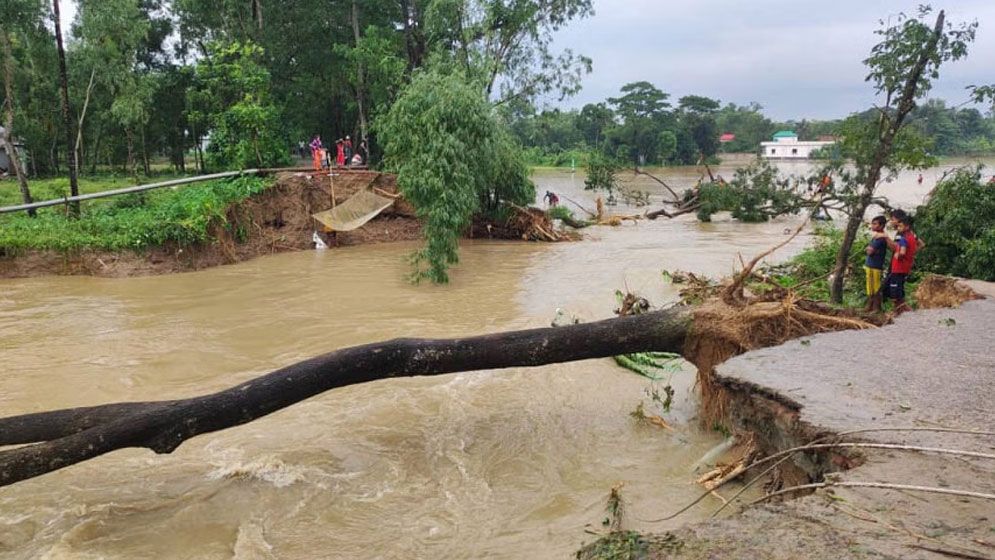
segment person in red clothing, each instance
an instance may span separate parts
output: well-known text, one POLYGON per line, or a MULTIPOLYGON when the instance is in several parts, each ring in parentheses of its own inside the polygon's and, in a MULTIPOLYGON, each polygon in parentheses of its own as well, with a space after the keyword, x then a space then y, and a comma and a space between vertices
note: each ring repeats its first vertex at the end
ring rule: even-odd
POLYGON ((887 239, 888 246, 893 252, 890 269, 882 287, 885 296, 893 301, 895 313, 900 313, 910 310, 905 301, 905 282, 913 267, 915 255, 918 249, 918 241, 911 227, 911 217, 902 212, 897 218, 897 229, 898 233, 894 239, 887 239))
POLYGON ((344 144, 342 139, 338 139, 336 143, 337 154, 336 157, 336 166, 343 166, 345 163, 344 144))
POLYGON ((829 174, 825 174, 816 190, 817 193, 825 193, 829 189, 832 184, 832 180, 829 174))

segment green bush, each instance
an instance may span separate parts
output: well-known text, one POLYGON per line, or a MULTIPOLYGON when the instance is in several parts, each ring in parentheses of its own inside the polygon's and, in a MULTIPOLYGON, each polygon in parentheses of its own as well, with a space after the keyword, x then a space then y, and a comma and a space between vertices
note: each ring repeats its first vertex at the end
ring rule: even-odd
POLYGON ((980 168, 960 170, 951 177, 940 183, 927 203, 919 207, 915 216, 914 231, 926 244, 916 256, 916 266, 919 270, 991 281, 995 281, 995 186, 983 182, 980 168))
POLYGON ((242 177, 230 180, 218 181, 182 187, 177 190, 150 191, 141 198, 129 196, 110 203, 84 205, 84 214, 78 219, 71 219, 56 211, 40 212, 36 219, 21 214, 4 217, 0 222, 0 250, 53 250, 66 252, 83 249, 120 250, 139 250, 168 243, 188 245, 210 241, 211 226, 224 223, 229 206, 264 190, 270 184, 256 177, 242 177))
MULTIPOLYGON (((828 277, 835 265, 837 252, 842 244, 844 231, 831 225, 815 229, 815 242, 784 264, 773 267, 772 271, 779 284, 785 287, 794 288, 804 297, 821 301, 829 301, 829 286, 828 277)), ((857 305, 864 304, 865 290, 863 266, 866 255, 864 251, 869 242, 869 235, 865 232, 861 232, 852 246, 848 260, 848 280, 845 284, 844 304, 857 305)))
POLYGON ((571 220, 575 219, 573 212, 568 208, 564 206, 556 206, 549 209, 547 213, 551 219, 556 219, 565 220, 563 219, 571 220))

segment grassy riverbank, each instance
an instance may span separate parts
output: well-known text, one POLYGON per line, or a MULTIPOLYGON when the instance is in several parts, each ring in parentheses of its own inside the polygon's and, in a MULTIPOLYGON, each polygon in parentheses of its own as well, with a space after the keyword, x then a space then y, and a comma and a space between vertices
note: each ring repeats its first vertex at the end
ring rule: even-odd
MULTIPOLYGON (((64 207, 43 208, 35 219, 23 213, 0 215, 0 250, 11 253, 29 250, 46 250, 67 251, 89 249, 118 251, 127 249, 138 250, 171 242, 184 245, 208 241, 212 225, 224 223, 228 207, 264 190, 271 183, 262 179, 245 177, 218 181, 120 196, 82 204, 82 216, 78 219, 67 218, 64 207)), ((133 178, 106 177, 97 179, 82 179, 80 185, 82 193, 98 192, 133 185, 133 178)), ((61 197, 69 187, 66 178, 32 182, 33 194, 40 200, 61 197)), ((19 199, 9 200, 12 189, 17 196, 16 183, 4 184, 2 203, 17 204, 19 199)))
MULTIPOLYGON (((128 187, 135 185, 168 180, 190 175, 167 172, 162 174, 154 174, 148 177, 140 176, 137 180, 130 175, 118 174, 102 174, 79 177, 79 189, 81 194, 87 194, 128 187)), ((33 179, 28 182, 34 201, 42 201, 66 197, 70 195, 69 181, 68 177, 54 177, 56 178, 33 179)), ((9 178, 0 182, 0 206, 6 206, 17 205, 23 202, 16 179, 9 178)))

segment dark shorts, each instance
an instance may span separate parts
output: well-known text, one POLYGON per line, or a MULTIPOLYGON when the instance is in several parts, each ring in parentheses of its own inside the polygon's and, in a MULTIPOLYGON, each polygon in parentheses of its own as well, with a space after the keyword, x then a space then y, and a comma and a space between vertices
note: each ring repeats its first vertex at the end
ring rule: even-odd
POLYGON ((896 299, 905 299, 905 285, 907 274, 903 273, 889 273, 882 284, 882 292, 885 298, 896 299))

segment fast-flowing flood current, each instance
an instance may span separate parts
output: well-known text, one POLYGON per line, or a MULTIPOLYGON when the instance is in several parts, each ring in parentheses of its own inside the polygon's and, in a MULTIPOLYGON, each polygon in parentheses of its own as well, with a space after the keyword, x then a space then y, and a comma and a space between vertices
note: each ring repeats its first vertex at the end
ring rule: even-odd
MULTIPOLYGON (((169 456, 128 449, 0 490, 0 558, 97 559, 139 558, 270 559, 359 558, 568 558, 602 521, 608 489, 622 481, 631 529, 666 529, 640 520, 663 517, 697 495, 692 466, 722 439, 697 427, 690 369, 672 375, 678 394, 668 418, 675 432, 638 424, 629 415, 641 401, 653 412, 649 382, 605 359, 553 366, 383 381, 332 391, 252 423, 187 441, 169 456)), ((748 226, 721 216, 707 225, 688 217, 588 229, 582 242, 555 244, 466 241, 449 286, 409 285, 405 257, 416 245, 397 244, 279 255, 194 273, 126 279, 55 277, 0 281, 0 415, 120 401, 188 397, 225 388, 271 370, 336 348, 401 336, 444 337, 547 325, 559 307, 586 320, 611 316, 616 288, 638 292, 659 304, 675 298, 676 290, 662 280, 662 269, 679 269, 719 276, 781 240, 800 221, 796 216, 748 226)), ((535 175, 540 197, 546 189, 593 207, 579 174, 546 170, 535 175)), ((921 186, 909 174, 884 190, 911 206, 933 185, 932 171, 921 186)), ((693 168, 663 171, 668 182, 686 186, 698 177, 693 168)), ((707 516, 718 504, 711 498, 676 523, 707 516)), ((772 258, 783 259, 803 247, 808 236, 801 236, 772 258)), ((663 194, 652 182, 642 180, 630 186, 663 194)), ((644 210, 619 206, 613 212, 634 213, 644 210)), ((732 167, 718 169, 730 179, 732 167)))

